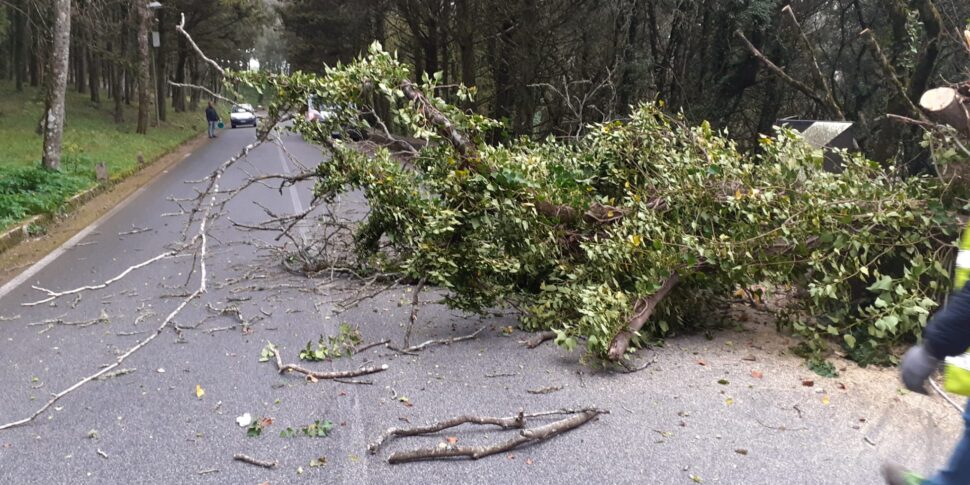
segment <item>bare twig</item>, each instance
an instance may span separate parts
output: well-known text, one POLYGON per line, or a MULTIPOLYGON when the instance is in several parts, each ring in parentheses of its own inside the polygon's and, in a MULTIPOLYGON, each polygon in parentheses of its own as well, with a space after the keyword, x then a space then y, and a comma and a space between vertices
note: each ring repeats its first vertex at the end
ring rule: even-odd
POLYGON ((468 335, 447 339, 437 339, 429 340, 418 345, 408 347, 401 349, 388 345, 390 349, 398 352, 407 353, 419 352, 425 348, 434 345, 448 345, 462 341, 473 339, 477 337, 482 332, 488 327, 486 326, 479 329, 473 333, 468 335))
POLYGON ((385 441, 394 436, 414 436, 432 433, 468 423, 475 424, 497 426, 503 429, 520 429, 515 437, 504 442, 486 446, 459 446, 452 444, 431 448, 392 453, 387 462, 393 464, 413 461, 460 457, 476 459, 508 451, 524 445, 543 441, 581 426, 607 411, 594 408, 578 410, 564 410, 530 414, 520 412, 517 416, 502 418, 471 416, 467 415, 449 419, 427 426, 412 428, 392 428, 385 431, 368 449, 371 454, 377 453, 385 441), (552 415, 570 414, 571 416, 551 423, 533 428, 525 428, 527 418, 552 415))
POLYGON ((947 403, 953 407, 962 414, 966 411, 964 408, 952 400, 948 394, 943 390, 939 386, 935 381, 936 380, 932 379, 928 379, 930 383, 933 388, 947 403))
POLYGON ((353 353, 356 354, 360 353, 371 348, 383 345, 390 343, 390 339, 386 339, 384 340, 364 345, 353 350, 353 353))
POLYGON ((270 461, 260 460, 249 456, 244 454, 235 454, 233 457, 234 460, 269 469, 275 468, 279 464, 275 461, 270 461))
POLYGON ((312 371, 296 364, 283 364, 279 350, 274 346, 269 346, 274 355, 279 373, 294 372, 302 374, 310 378, 320 380, 329 380, 350 378, 382 372, 389 368, 387 364, 384 364, 379 367, 364 367, 360 369, 347 371, 338 371, 324 372, 312 371))
POLYGON ((40 287, 31 285, 33 289, 44 292, 49 296, 44 299, 27 303, 23 303, 20 305, 29 307, 38 305, 52 301, 60 297, 80 293, 86 291, 91 291, 103 289, 122 279, 135 270, 140 269, 160 260, 174 256, 180 252, 180 250, 172 250, 155 256, 138 264, 129 267, 114 277, 107 280, 103 283, 96 285, 89 285, 62 292, 57 292, 40 287))
POLYGON ((184 36, 198 55, 207 63, 214 67, 214 68, 220 75, 225 76, 226 74, 225 70, 217 63, 213 60, 207 57, 188 33, 184 30, 185 22, 186 22, 184 13, 183 12, 180 23, 176 26, 176 30, 184 36))
POLYGON ((404 341, 404 347, 410 347, 410 340, 412 331, 417 319, 417 315, 419 308, 420 301, 419 298, 420 294, 427 282, 427 276, 423 276, 415 290, 412 301, 412 306, 406 331, 404 341))
POLYGON ((844 120, 845 116, 840 107, 832 101, 823 98, 812 88, 804 83, 792 77, 765 56, 748 40, 740 30, 736 30, 735 34, 745 45, 754 57, 769 70, 785 82, 811 99, 820 105, 825 107, 831 111, 840 120, 844 120))
POLYGON ((116 371, 105 374, 96 379, 102 381, 108 379, 125 375, 133 373, 138 369, 135 368, 124 368, 116 371))
POLYGON ((925 121, 925 117, 923 113, 915 104, 909 96, 908 91, 891 63, 886 57, 873 33, 870 29, 864 29, 859 35, 865 38, 874 52, 876 60, 890 81, 890 84, 895 88, 897 96, 902 100, 911 114, 925 121))

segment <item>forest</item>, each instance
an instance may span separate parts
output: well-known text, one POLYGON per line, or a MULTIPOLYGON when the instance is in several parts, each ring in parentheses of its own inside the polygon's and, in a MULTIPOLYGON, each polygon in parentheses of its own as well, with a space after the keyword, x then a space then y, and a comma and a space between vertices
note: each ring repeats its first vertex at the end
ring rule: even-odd
MULTIPOLYGON (((475 102, 465 107, 506 122, 507 135, 579 136, 588 122, 625 118, 639 101, 660 101, 671 112, 682 112, 692 122, 708 121, 749 148, 781 118, 848 120, 855 123, 855 136, 864 152, 880 162, 898 158, 921 167, 920 130, 886 117, 887 113, 916 118, 901 92, 914 100, 931 87, 963 79, 968 60, 960 35, 970 17, 970 4, 957 0, 743 0, 377 0, 355 1, 321 0, 169 0, 155 8, 127 0, 75 0, 71 4, 69 85, 98 103, 139 103, 139 76, 145 75, 152 87, 139 118, 150 119, 150 101, 163 121, 168 110, 197 109, 201 95, 172 83, 187 83, 220 88, 212 70, 203 66, 174 29, 180 14, 201 48, 225 67, 242 68, 256 58, 263 70, 321 72, 324 66, 349 62, 376 39, 414 68, 415 76, 440 74, 439 89, 452 101, 459 83, 476 88, 475 102), (154 47, 148 32, 158 32, 158 46, 154 47)), ((4 0, 0 15, 0 76, 17 84, 42 85, 49 74, 53 21, 53 0, 4 0)))

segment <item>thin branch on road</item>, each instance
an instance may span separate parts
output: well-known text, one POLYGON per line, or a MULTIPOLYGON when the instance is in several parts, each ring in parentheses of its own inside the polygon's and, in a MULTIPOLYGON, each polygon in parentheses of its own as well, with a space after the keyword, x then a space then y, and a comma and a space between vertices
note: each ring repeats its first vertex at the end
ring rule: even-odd
POLYGON ((370 366, 355 370, 323 372, 310 370, 296 364, 284 364, 279 351, 276 347, 271 345, 269 348, 275 357, 277 368, 280 374, 288 372, 293 372, 303 374, 309 379, 322 380, 330 380, 352 378, 382 372, 389 368, 388 364, 384 364, 379 367, 374 367, 370 366))
POLYGON ((601 414, 608 414, 608 411, 595 408, 586 408, 577 410, 560 410, 529 414, 521 412, 517 416, 499 418, 464 415, 437 422, 430 425, 410 428, 391 428, 382 433, 375 442, 368 446, 368 451, 372 454, 376 454, 384 443, 392 437, 422 436, 465 424, 496 426, 502 429, 519 429, 517 435, 506 441, 490 445, 472 446, 457 445, 457 439, 443 443, 434 448, 428 448, 392 453, 388 459, 388 463, 393 464, 424 460, 447 459, 461 457, 477 459, 511 450, 527 444, 541 442, 579 427, 589 422, 601 414), (570 415, 551 423, 532 428, 526 428, 526 419, 551 415, 570 415))
POLYGON ((415 290, 412 301, 412 306, 406 331, 404 341, 404 346, 409 348, 412 329, 416 322, 420 303, 419 297, 427 282, 427 276, 423 276, 415 290))
POLYGON ((31 307, 50 302, 64 296, 80 293, 86 291, 93 291, 103 289, 124 278, 133 271, 143 268, 163 259, 177 255, 181 250, 177 249, 162 253, 140 263, 129 267, 114 277, 109 279, 102 283, 97 285, 89 285, 61 292, 54 291, 41 287, 33 285, 31 287, 36 290, 46 293, 48 297, 41 300, 21 304, 21 306, 31 307))
POLYGON ((433 339, 414 346, 411 346, 401 349, 388 345, 388 348, 397 352, 404 353, 413 353, 418 352, 432 345, 448 345, 459 342, 476 338, 479 334, 485 330, 488 326, 483 326, 473 333, 468 335, 446 339, 433 339))

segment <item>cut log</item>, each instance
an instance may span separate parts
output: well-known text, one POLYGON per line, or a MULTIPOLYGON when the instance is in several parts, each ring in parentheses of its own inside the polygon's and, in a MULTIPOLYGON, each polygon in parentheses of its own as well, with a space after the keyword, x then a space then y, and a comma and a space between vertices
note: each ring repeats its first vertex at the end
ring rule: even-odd
POLYGON ((970 137, 970 110, 968 106, 970 99, 960 94, 956 89, 948 87, 942 87, 927 91, 920 99, 920 105, 933 121, 951 126, 965 136, 970 137))

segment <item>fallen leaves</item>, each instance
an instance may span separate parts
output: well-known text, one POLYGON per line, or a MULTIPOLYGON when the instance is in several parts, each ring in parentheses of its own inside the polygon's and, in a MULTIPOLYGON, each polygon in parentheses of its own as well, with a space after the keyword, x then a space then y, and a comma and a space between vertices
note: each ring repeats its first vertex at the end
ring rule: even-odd
POLYGON ((751 376, 754 378, 759 379, 763 379, 764 375, 762 372, 754 370, 751 371, 751 376))
POLYGON ((814 384, 814 380, 810 379, 803 379, 801 383, 802 383, 802 386, 807 387, 813 387, 815 383, 814 384))
POLYGON ((447 437, 446 439, 448 444, 450 445, 454 445, 457 444, 458 440, 458 438, 456 437, 447 437))
POLYGON ((739 448, 734 450, 737 454, 744 456, 748 455, 748 450, 743 448, 739 448))
POLYGON ((205 394, 205 393, 204 389, 200 386, 202 385, 197 384, 195 390, 195 394, 200 401, 205 394))
POLYGON ((396 399, 400 402, 406 407, 413 407, 413 404, 411 400, 406 396, 400 396, 396 399))
POLYGON ((725 379, 721 379, 717 381, 718 384, 723 385, 729 385, 729 381, 725 379))
POLYGON ((823 395, 823 397, 821 399, 822 404, 825 405, 829 405, 830 403, 830 399, 828 395, 823 395))

